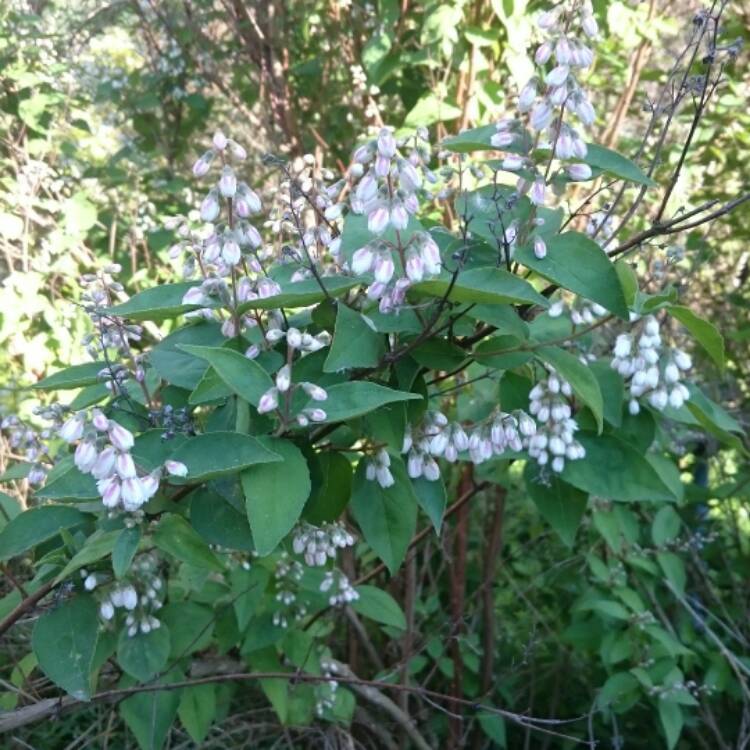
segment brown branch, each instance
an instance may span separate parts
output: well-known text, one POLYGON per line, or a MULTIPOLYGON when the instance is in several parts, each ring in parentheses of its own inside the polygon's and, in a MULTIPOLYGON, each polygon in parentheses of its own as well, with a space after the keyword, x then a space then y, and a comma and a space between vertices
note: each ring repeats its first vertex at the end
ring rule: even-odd
POLYGON ((44 584, 32 594, 20 602, 0 623, 0 637, 6 632, 23 616, 30 611, 54 588, 56 584, 55 579, 44 584))

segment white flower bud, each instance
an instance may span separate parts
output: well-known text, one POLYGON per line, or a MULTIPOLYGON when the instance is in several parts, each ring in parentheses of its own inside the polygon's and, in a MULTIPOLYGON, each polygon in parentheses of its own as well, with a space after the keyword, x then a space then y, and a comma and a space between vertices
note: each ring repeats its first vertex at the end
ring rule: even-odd
POLYGON ((82 415, 76 414, 65 421, 58 433, 60 438, 68 443, 72 443, 78 440, 82 437, 84 430, 84 419, 82 415))
POLYGON ((188 472, 188 468, 184 463, 170 459, 165 462, 165 468, 168 473, 173 476, 183 477, 187 476, 188 472))
POLYGON ((291 383, 291 367, 286 363, 276 374, 276 387, 278 391, 283 393, 289 390, 291 383))
POLYGON ((267 413, 275 410, 278 406, 278 392, 277 388, 273 387, 264 393, 259 402, 257 409, 259 413, 267 413))
POLYGON ((237 191, 237 180, 233 169, 229 166, 225 166, 222 170, 222 173, 219 182, 219 190, 222 196, 232 199, 237 191))
POLYGON ((109 424, 109 428, 108 435, 111 442, 118 450, 125 452, 129 451, 134 446, 134 438, 132 433, 118 423, 112 420, 109 424))

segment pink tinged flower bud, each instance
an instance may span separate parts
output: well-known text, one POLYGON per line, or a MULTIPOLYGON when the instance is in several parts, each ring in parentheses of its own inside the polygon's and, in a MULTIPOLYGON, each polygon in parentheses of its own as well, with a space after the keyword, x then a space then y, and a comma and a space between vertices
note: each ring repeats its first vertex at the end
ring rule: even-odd
POLYGON ((201 203, 200 210, 201 219, 206 222, 213 222, 218 217, 220 210, 220 205, 218 199, 218 194, 216 190, 211 190, 201 203))
POLYGON ((540 178, 535 180, 529 192, 529 198, 536 206, 543 206, 545 202, 545 192, 546 188, 544 179, 540 178))
POLYGON ((96 448, 92 442, 84 441, 77 446, 74 456, 74 463, 79 470, 84 473, 90 473, 97 461, 98 455, 96 448))
POLYGON ((598 24, 596 20, 593 15, 586 15, 581 22, 581 26, 585 34, 590 38, 595 38, 598 33, 598 24))
POLYGON ((219 190, 222 196, 228 198, 232 198, 235 194, 237 190, 237 180, 233 169, 229 166, 226 166, 222 169, 222 173, 219 182, 219 190))
POLYGON ((538 48, 535 54, 535 61, 537 65, 543 65, 547 63, 551 57, 553 49, 552 43, 548 41, 544 41, 538 48))
POLYGON ((205 244, 202 251, 202 257, 205 262, 213 263, 220 257, 221 251, 221 247, 219 243, 218 238, 212 237, 205 244))
POLYGON ((367 288, 366 293, 367 298, 371 300, 379 300, 384 294, 387 288, 387 284, 376 281, 367 288))
POLYGON ((419 209, 419 202, 415 194, 410 194, 405 196, 403 200, 403 204, 408 213, 415 214, 419 209))
POLYGON ((590 166, 582 163, 573 164, 566 167, 566 171, 571 179, 577 181, 590 179, 592 175, 592 171, 590 166))
POLYGON ((170 459, 165 462, 165 468, 168 473, 173 476, 182 477, 187 476, 188 472, 188 468, 184 463, 170 459))
POLYGON ((279 284, 270 278, 265 278, 258 281, 257 288, 258 294, 261 299, 266 299, 277 295, 281 293, 281 288, 279 284))
POLYGON ((522 168, 524 164, 524 160, 523 157, 516 155, 512 154, 507 156, 503 159, 502 166, 504 170, 512 171, 516 171, 522 168))
POLYGON ((98 454, 95 462, 90 470, 91 474, 97 479, 104 479, 110 477, 114 471, 116 455, 115 449, 109 446, 98 454))
POLYGON ((68 443, 72 443, 78 440, 82 437, 84 430, 84 418, 80 415, 74 415, 65 421, 59 431, 59 437, 68 443))
POLYGON ((312 383, 306 382, 302 384, 304 390, 313 400, 318 401, 323 401, 327 400, 328 396, 327 392, 319 386, 312 383))
POLYGON ((228 143, 228 139, 221 130, 217 130, 213 136, 212 142, 215 148, 221 151, 225 149, 228 143))
POLYGON ((420 250, 426 273, 430 275, 436 275, 440 273, 442 262, 438 245, 428 234, 427 238, 420 250))
POLYGON ((573 154, 576 158, 583 159, 586 157, 587 151, 587 147, 585 142, 579 137, 575 136, 573 139, 573 154))
POLYGON ((260 198, 256 192, 250 188, 243 182, 240 186, 243 198, 247 201, 249 208, 252 213, 260 213, 262 210, 262 203, 260 198))
POLYGON ((390 210, 390 224, 397 230, 402 230, 406 228, 408 223, 409 217, 408 213, 402 203, 395 203, 390 210))
POLYGON ((389 219, 389 210, 384 206, 379 206, 369 213, 368 218, 368 228, 370 232, 378 234, 382 233, 387 227, 389 219))
POLYGON ((534 253, 535 257, 541 260, 546 257, 547 251, 547 247, 545 242, 541 237, 537 235, 534 239, 534 253))
POLYGON ((587 99, 581 99, 576 105, 575 112, 583 123, 588 126, 594 122, 596 117, 594 108, 587 99))
POLYGON ((92 422, 94 426, 98 431, 103 432, 107 431, 109 425, 109 421, 102 411, 98 409, 94 409, 92 415, 92 422))
POLYGON ((537 103, 533 108, 530 115, 530 124, 533 129, 539 131, 544 130, 552 121, 554 113, 549 103, 543 100, 537 103))
POLYGON ((194 176, 199 177, 205 176, 208 172, 211 166, 211 164, 214 158, 214 152, 210 150, 204 153, 194 164, 192 171, 194 176))
POLYGON ((233 140, 229 140, 230 151, 233 158, 238 161, 243 161, 246 159, 247 155, 246 149, 235 141, 233 140))
POLYGON ((315 408, 313 409, 305 410, 308 415, 313 422, 322 422, 327 419, 327 415, 325 411, 319 408, 315 408))
POLYGON ((158 490, 159 486, 159 479, 158 472, 153 472, 140 479, 144 495, 144 502, 152 498, 158 490))
POLYGON ((365 204, 376 196, 378 187, 376 180, 372 174, 368 173, 360 180, 355 191, 356 197, 365 204))
POLYGON ((557 87, 562 85, 566 81, 569 74, 569 67, 566 65, 558 65, 546 75, 545 82, 550 86, 557 87))
POLYGON ((540 29, 547 30, 553 28, 557 23, 560 11, 557 7, 541 14, 538 19, 537 24, 540 29))
POLYGON ((259 355, 261 351, 257 345, 253 344, 245 350, 245 357, 252 360, 256 359, 259 355))
POLYGON ((354 152, 352 158, 353 161, 359 164, 367 164, 372 158, 372 150, 370 144, 366 144, 357 148, 354 152))
POLYGON ((123 479, 132 478, 136 476, 136 471, 134 462, 131 455, 128 453, 121 453, 117 455, 115 462, 115 469, 118 475, 123 479))
POLYGON ((223 243, 221 252, 222 258, 227 265, 232 266, 236 265, 241 260, 241 253, 239 245, 235 240, 229 239, 223 243))
POLYGON ((97 482, 97 489, 101 496, 104 506, 108 508, 113 508, 117 506, 120 500, 121 494, 121 484, 119 478, 115 476, 108 477, 97 482))
POLYGON ((253 249, 257 249, 261 247, 262 243, 262 239, 260 234, 256 228, 252 225, 248 225, 244 227, 244 237, 249 243, 253 249))
POLYGON ((415 253, 410 253, 410 254, 406 262, 406 266, 405 270, 407 276, 412 282, 417 283, 423 279, 424 275, 424 264, 421 256, 415 253))
POLYGON ((386 128, 382 128, 378 136, 377 143, 378 152, 384 157, 391 158, 396 154, 396 143, 390 130, 386 128))
POLYGON ((558 40, 555 49, 555 55, 558 65, 569 65, 572 59, 572 50, 567 37, 561 36, 558 40))
POLYGON ((414 166, 410 162, 406 161, 401 164, 399 172, 399 177, 402 187, 406 190, 412 192, 420 188, 422 184, 422 180, 421 176, 414 166))
POLYGON ((238 335, 239 332, 237 323, 233 317, 227 319, 222 323, 221 330, 222 335, 227 338, 233 338, 238 335))
POLYGON ((291 367, 287 364, 282 367, 278 372, 275 379, 276 387, 280 393, 284 393, 289 390, 291 383, 291 367))
POLYGON ((136 477, 132 477, 122 481, 121 494, 121 498, 123 505, 126 510, 137 510, 147 499, 141 480, 136 477))
POLYGON ((382 155, 378 155, 375 161, 374 170, 376 177, 386 177, 390 173, 391 163, 390 159, 382 155))
POLYGON ((564 84, 562 85, 551 89, 548 95, 549 102, 554 106, 560 106, 568 99, 568 86, 564 84))
POLYGON ((375 255, 369 245, 366 245, 359 249, 353 254, 351 263, 352 271, 357 275, 368 273, 372 268, 375 259, 375 255))
POLYGON ((112 420, 110 423, 108 435, 111 442, 118 450, 125 452, 129 451, 134 446, 134 438, 132 433, 118 423, 112 420))
MULTIPOLYGON (((537 95, 537 89, 534 81, 532 80, 524 86, 519 95, 518 102, 518 109, 522 112, 527 112, 532 106, 537 95)), ((492 145, 496 145, 494 141, 495 136, 493 136, 493 141, 492 145)))
POLYGON ((259 413, 267 413, 275 410, 278 406, 278 391, 276 387, 273 387, 264 393, 259 402, 257 409, 259 413))
POLYGON ((513 143, 514 139, 514 134, 509 132, 497 132, 491 136, 491 145, 495 148, 501 149, 506 147, 513 143))
POLYGON ((378 254, 374 268, 374 276, 376 281, 386 285, 389 282, 393 276, 395 269, 394 263, 389 251, 378 254))
POLYGON ((244 196, 238 193, 234 196, 233 207, 234 213, 241 218, 245 218, 249 217, 251 213, 249 204, 244 196))

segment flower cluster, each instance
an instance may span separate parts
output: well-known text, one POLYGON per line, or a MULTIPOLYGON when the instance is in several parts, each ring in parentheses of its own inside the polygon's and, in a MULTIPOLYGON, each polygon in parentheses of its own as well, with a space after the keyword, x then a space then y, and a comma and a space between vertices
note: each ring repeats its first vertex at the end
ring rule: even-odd
POLYGON ((365 475, 367 480, 372 481, 377 481, 382 488, 392 487, 395 482, 394 478, 390 470, 391 460, 387 450, 383 449, 379 449, 372 458, 366 459, 366 470, 365 475))
POLYGON ((43 482, 47 474, 47 470, 43 462, 47 458, 49 450, 44 441, 50 437, 49 430, 38 430, 15 415, 10 415, 3 418, 0 422, 0 429, 6 430, 9 447, 23 456, 23 459, 32 465, 26 477, 31 485, 35 485, 43 482))
POLYGON ((645 319, 642 331, 636 342, 631 334, 621 334, 616 338, 611 366, 626 379, 629 392, 629 410, 631 414, 638 414, 640 410, 639 398, 645 397, 650 405, 659 412, 669 405, 678 409, 689 399, 690 393, 686 386, 681 382, 682 374, 692 367, 691 357, 684 350, 664 347, 658 320, 651 315, 645 319))
POLYGON ((325 573, 323 580, 320 585, 320 591, 325 593, 330 592, 329 599, 329 605, 334 606, 346 604, 350 603, 359 599, 359 593, 354 589, 349 580, 341 571, 335 570, 330 570, 325 573))
POLYGON ((114 619, 117 608, 127 611, 125 622, 128 635, 132 637, 139 632, 146 633, 159 628, 161 624, 154 613, 163 607, 164 583, 158 572, 158 559, 151 553, 146 553, 136 557, 133 562, 129 579, 124 582, 108 582, 105 574, 81 572, 85 588, 90 591, 98 587, 101 593, 99 613, 103 620, 108 621, 114 619))
POLYGON ((572 409, 568 400, 573 394, 569 383, 552 370, 545 379, 537 383, 531 390, 529 396, 530 401, 529 412, 535 417, 537 424, 536 434, 529 438, 528 453, 541 466, 546 466, 551 461, 551 469, 558 474, 563 471, 566 462, 585 458, 585 449, 575 438, 575 433, 578 429, 578 424, 572 416, 572 409))
POLYGON ((119 507, 128 512, 138 511, 156 492, 163 472, 179 476, 187 475, 187 468, 179 462, 167 461, 163 468, 139 475, 138 469, 131 453, 134 443, 134 435, 117 422, 107 418, 101 410, 93 409, 90 419, 85 411, 78 412, 69 417, 59 429, 59 437, 69 444, 77 443, 74 455, 74 464, 83 473, 92 475, 97 481, 97 487, 105 507, 111 510, 119 507))
POLYGON ((335 559, 339 549, 343 549, 354 545, 356 539, 345 527, 341 522, 325 523, 321 527, 314 526, 306 522, 302 522, 292 531, 292 546, 295 554, 304 556, 305 563, 309 566, 324 566, 329 559, 335 559))
POLYGON ((380 311, 386 313, 402 306, 408 289, 412 284, 440 273, 441 259, 438 246, 428 232, 415 232, 404 246, 401 242, 399 233, 407 228, 410 216, 415 214, 419 207, 418 193, 422 188, 424 180, 435 183, 438 179, 426 166, 430 153, 426 132, 421 130, 413 139, 397 141, 389 128, 382 128, 376 139, 359 147, 355 152, 351 175, 358 179, 351 202, 351 208, 354 213, 367 215, 368 230, 379 237, 355 251, 351 260, 351 270, 357 274, 373 273, 374 280, 367 289, 367 298, 379 301, 380 311), (381 236, 390 228, 395 229, 397 240, 395 244, 381 236), (409 143, 413 145, 406 158, 400 151, 409 143), (398 254, 399 269, 393 252, 398 254))
POLYGON ((550 306, 548 310, 548 315, 553 318, 559 317, 567 312, 573 325, 590 325, 596 322, 596 319, 601 317, 607 314, 607 310, 600 305, 580 297, 575 297, 575 299, 569 302, 563 299, 555 300, 550 306))
POLYGON ((287 552, 282 552, 276 564, 274 572, 275 596, 278 607, 273 614, 272 621, 275 626, 286 629, 290 622, 299 621, 307 615, 307 608, 302 604, 297 604, 299 584, 304 575, 304 568, 299 562, 291 558, 287 552))
POLYGON ((322 675, 327 681, 323 683, 318 683, 315 688, 316 700, 315 712, 318 716, 322 716, 327 710, 331 710, 335 704, 336 694, 339 684, 335 678, 338 672, 338 665, 332 660, 322 658, 320 664, 322 675))

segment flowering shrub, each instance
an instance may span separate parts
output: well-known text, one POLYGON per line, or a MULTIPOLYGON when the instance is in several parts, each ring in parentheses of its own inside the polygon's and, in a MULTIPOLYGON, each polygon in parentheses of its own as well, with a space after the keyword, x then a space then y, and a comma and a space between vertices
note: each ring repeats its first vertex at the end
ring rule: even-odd
MULTIPOLYGON (((742 429, 689 378, 695 349, 724 367, 723 340, 716 327, 679 302, 675 293, 639 279, 627 256, 647 238, 682 231, 689 217, 655 222, 656 231, 627 235, 629 212, 613 202, 588 215, 568 208, 568 195, 586 192, 593 181, 652 191, 658 186, 633 160, 583 138, 597 116, 584 86, 599 31, 590 4, 576 1, 540 14, 536 73, 518 94, 517 113, 430 145, 428 129, 380 128, 355 148, 346 172, 337 175, 311 156, 288 160, 267 155, 263 165, 279 177, 275 191, 256 190, 245 168, 246 146, 218 130, 192 170, 206 191, 196 210, 167 222, 182 279, 126 296, 116 263, 82 277, 82 303, 92 323, 83 347, 92 360, 57 372, 35 384, 44 394, 77 389, 71 402, 48 400, 36 412, 42 428, 8 416, 2 426, 26 462, 11 469, 37 487, 34 506, 9 521, 0 534, 2 559, 34 554, 34 592, 19 604, 21 615, 54 588, 68 587, 63 601, 40 616, 33 632, 34 657, 52 681, 77 701, 120 696, 122 715, 143 748, 159 747, 176 715, 199 744, 218 713, 213 681, 191 683, 191 654, 230 655, 253 671, 282 723, 350 722, 363 685, 330 635, 330 623, 340 614, 374 620, 395 635, 407 628, 407 616, 387 589, 366 584, 384 569, 396 576, 415 542, 420 511, 439 534, 446 518, 489 487, 519 480, 558 536, 570 544, 590 501, 607 555, 590 560, 596 582, 574 602, 582 624, 632 625, 643 655, 629 671, 614 672, 597 699, 599 711, 617 714, 641 699, 656 701, 667 745, 673 748, 702 684, 686 679, 689 649, 656 620, 623 571, 625 562, 684 599, 686 569, 676 553, 684 488, 665 433, 682 423, 739 446, 742 429), (654 508, 655 561, 641 555, 628 508, 654 508)), ((480 691, 452 696, 454 712, 477 706, 489 738, 504 719, 544 732, 545 722, 480 703, 480 691)))

